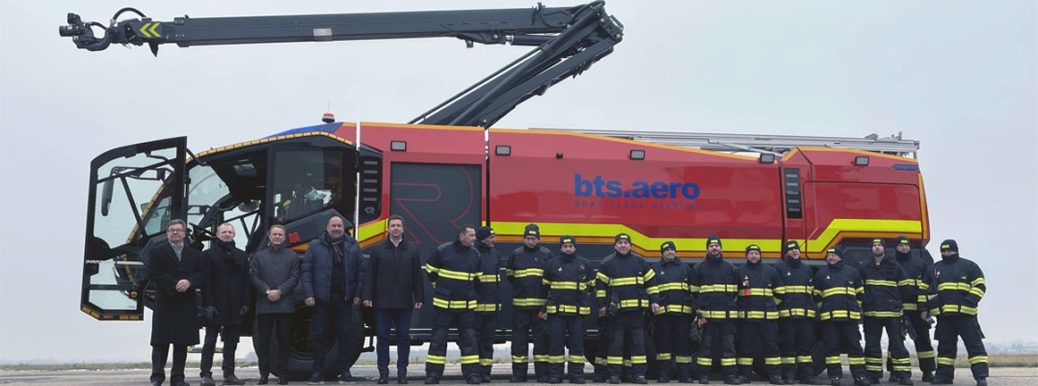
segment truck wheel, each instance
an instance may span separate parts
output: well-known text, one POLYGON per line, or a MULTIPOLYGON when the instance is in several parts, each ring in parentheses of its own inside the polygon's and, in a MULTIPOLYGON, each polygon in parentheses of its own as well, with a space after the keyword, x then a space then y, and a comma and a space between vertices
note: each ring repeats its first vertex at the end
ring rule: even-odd
MULTIPOLYGON (((314 307, 298 307, 292 317, 288 360, 285 369, 287 379, 293 381, 304 381, 309 379, 313 372, 313 351, 311 331, 311 324, 314 307)), ((333 342, 328 346, 323 367, 323 376, 325 380, 334 380, 346 365, 352 366, 358 358, 362 350, 364 336, 363 317, 360 307, 354 305, 346 342, 334 342, 334 335, 332 338, 333 342), (346 344, 349 348, 344 359, 339 354, 339 344, 346 344)), ((270 355, 276 359, 276 351, 270 355)))

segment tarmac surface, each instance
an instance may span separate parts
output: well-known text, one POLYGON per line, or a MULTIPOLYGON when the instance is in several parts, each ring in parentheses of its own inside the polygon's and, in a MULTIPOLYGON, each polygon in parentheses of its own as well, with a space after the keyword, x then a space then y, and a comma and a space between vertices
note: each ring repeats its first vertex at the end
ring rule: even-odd
MULTIPOLYGON (((51 371, 29 370, 0 370, 0 384, 69 385, 147 385, 150 370, 142 369, 132 370, 73 370, 51 371)), ((1038 367, 997 367, 990 370, 989 385, 1038 385, 1038 367)), ((374 384, 378 374, 376 366, 366 365, 353 366, 352 373, 357 380, 354 384, 374 384)), ((460 365, 447 365, 441 384, 465 384, 461 376, 460 365)), ((255 366, 237 369, 236 374, 248 384, 255 385, 259 377, 258 370, 255 366)), ((507 384, 510 373, 510 367, 506 365, 494 366, 493 383, 507 384)), ((968 368, 956 369, 956 385, 975 385, 968 368)), ((415 365, 410 368, 409 384, 422 384, 424 379, 423 365, 415 365)), ((197 376, 197 367, 189 363, 186 380, 192 385, 200 385, 200 380, 197 376)), ((925 386, 930 384, 919 381, 919 372, 913 374, 916 385, 925 386)), ((845 378, 842 384, 853 385, 852 380, 845 378)), ((724 384, 718 379, 712 379, 711 384, 724 384)), ((390 384, 396 384, 396 377, 390 376, 390 384)), ((305 381, 290 383, 304 386, 305 381)), ((758 380, 752 384, 768 384, 758 380)), ((217 378, 217 385, 223 379, 217 378)), ((218 364, 215 372, 219 375, 218 364)), ((658 384, 651 380, 649 384, 658 384)), ((395 373, 395 369, 391 369, 391 373, 395 373)))

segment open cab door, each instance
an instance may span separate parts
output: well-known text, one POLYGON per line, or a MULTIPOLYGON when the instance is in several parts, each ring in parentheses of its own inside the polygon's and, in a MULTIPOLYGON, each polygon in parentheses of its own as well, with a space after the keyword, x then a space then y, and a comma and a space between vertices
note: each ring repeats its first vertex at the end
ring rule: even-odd
POLYGON ((81 310, 98 320, 142 320, 146 294, 147 275, 143 253, 149 246, 158 244, 165 240, 165 226, 172 218, 184 219, 186 137, 178 137, 122 147, 105 152, 91 162, 81 297, 81 310))

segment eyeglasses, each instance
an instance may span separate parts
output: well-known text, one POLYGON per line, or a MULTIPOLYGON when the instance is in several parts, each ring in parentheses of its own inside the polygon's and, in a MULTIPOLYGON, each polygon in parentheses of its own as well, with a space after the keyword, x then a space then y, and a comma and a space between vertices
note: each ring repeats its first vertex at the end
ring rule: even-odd
POLYGON ((186 231, 183 229, 167 229, 167 233, 183 233, 186 231))

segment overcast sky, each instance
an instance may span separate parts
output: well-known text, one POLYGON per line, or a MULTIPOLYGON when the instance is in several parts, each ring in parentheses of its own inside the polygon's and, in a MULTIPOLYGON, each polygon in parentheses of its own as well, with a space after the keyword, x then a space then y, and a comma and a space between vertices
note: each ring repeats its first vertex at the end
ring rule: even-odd
MULTIPOLYGON (((540 127, 723 132, 861 137, 874 133, 885 136, 899 132, 921 141, 920 160, 929 207, 933 254, 942 238, 957 238, 963 256, 976 260, 987 275, 988 291, 980 307, 980 319, 989 342, 1038 341, 1038 261, 1035 257, 1038 178, 1038 80, 1036 3, 1032 1, 876 1, 854 2, 808 1, 609 1, 605 7, 625 25, 625 37, 612 54, 575 79, 569 79, 520 106, 496 125, 502 128, 540 127)), ((168 21, 177 16, 217 16, 530 7, 537 1, 318 2, 240 1, 128 2, 124 1, 3 1, 0 95, 0 363, 44 359, 68 361, 148 360, 150 322, 98 322, 78 311, 89 160, 111 147, 185 134, 195 152, 316 123, 328 108, 344 121, 405 122, 527 51, 520 47, 480 46, 470 49, 453 39, 288 44, 181 48, 164 45, 155 59, 145 47, 112 47, 103 52, 86 52, 56 33, 70 10, 105 24, 117 9, 131 4, 157 20, 168 21)), ((547 1, 548 7, 577 4, 547 1)))

